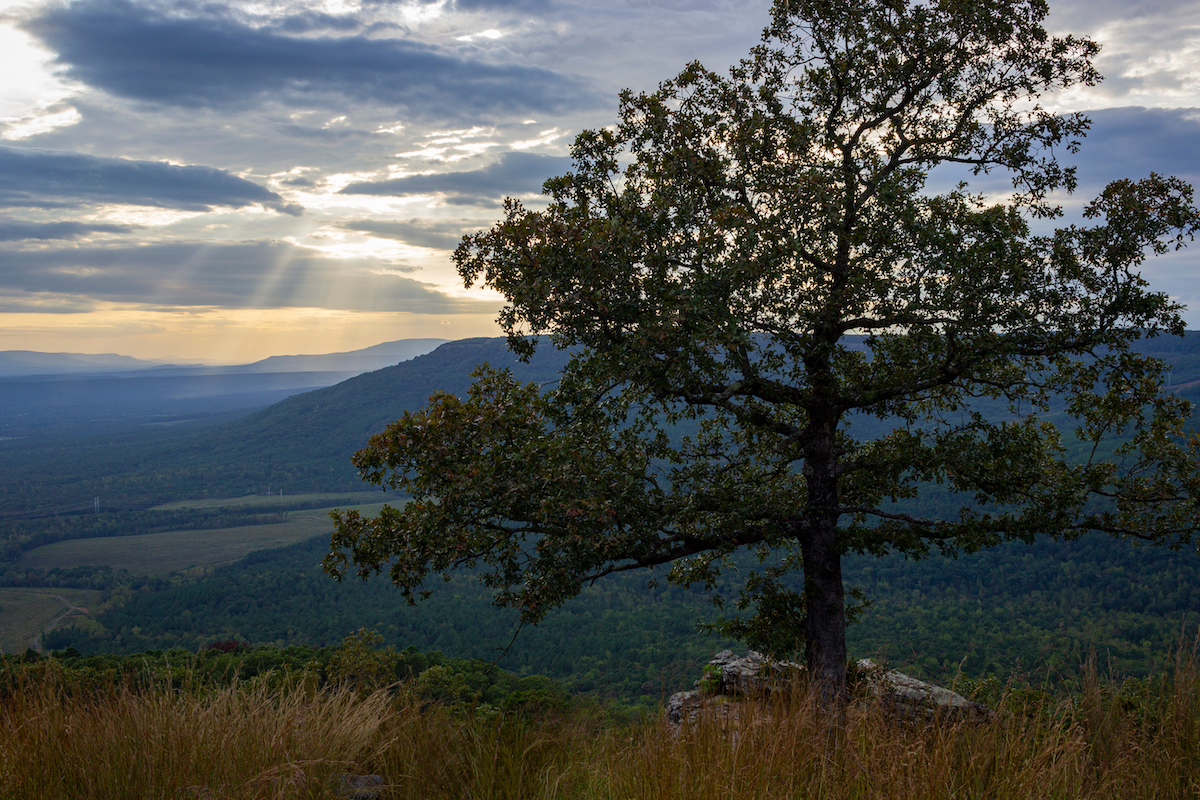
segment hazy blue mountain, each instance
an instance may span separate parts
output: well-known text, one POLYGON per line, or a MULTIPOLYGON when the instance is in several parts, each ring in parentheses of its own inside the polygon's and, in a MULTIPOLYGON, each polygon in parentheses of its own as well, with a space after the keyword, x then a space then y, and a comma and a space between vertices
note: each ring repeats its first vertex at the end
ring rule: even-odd
POLYGON ((0 437, 17 437, 120 426, 169 423, 233 411, 261 408, 298 393, 329 386, 358 374, 393 365, 433 350, 445 339, 411 339, 385 343, 355 351, 318 355, 276 356, 251 364, 217 367, 197 365, 163 365, 122 356, 97 356, 10 351, 11 362, 0 361, 0 437), (4 373, 6 362, 12 370, 29 370, 23 373, 4 373))
MULTIPOLYGON (((161 424, 122 428, 112 433, 65 431, 63 436, 39 435, 20 440, 0 441, 0 485, 10 487, 0 497, 0 510, 19 511, 59 501, 66 503, 103 495, 117 505, 203 496, 238 496, 267 483, 286 488, 290 493, 363 489, 350 458, 369 438, 407 410, 420 409, 435 390, 463 395, 471 383, 470 372, 481 362, 508 367, 523 381, 553 382, 568 356, 545 345, 528 364, 522 364, 508 351, 503 338, 450 341, 431 352, 390 367, 358 375, 331 386, 297 394, 234 419, 212 415, 207 423, 176 418, 154 418, 161 424)), ((1185 340, 1156 339, 1145 342, 1142 349, 1174 365, 1175 389, 1184 397, 1200 399, 1200 333, 1191 333, 1185 340)), ((888 426, 887 421, 861 420, 854 423, 858 435, 872 435, 888 426)), ((283 381, 311 373, 263 373, 229 378, 283 381)), ((231 392, 223 395, 227 411, 238 397, 231 392)), ((12 435, 1 426, 8 420, 0 414, 0 438, 12 435)), ((138 380, 122 378, 111 382, 138 386, 138 380)), ((270 390, 293 391, 277 385, 270 390)))
POLYGON ((216 413, 263 408, 295 394, 330 385, 346 378, 343 372, 313 372, 156 376, 137 371, 126 376, 107 374, 99 376, 78 375, 9 379, 0 378, 0 436, 17 437, 134 425, 151 425, 206 417, 216 413))
POLYGON ((0 377, 11 377, 50 374, 77 374, 122 372, 148 369, 162 366, 162 362, 142 360, 128 356, 113 354, 46 353, 22 350, 0 351, 0 377))
POLYGON ((250 364, 207 366, 183 366, 171 365, 157 366, 141 374, 157 376, 237 375, 289 373, 322 373, 342 376, 336 380, 327 381, 319 385, 330 385, 351 376, 391 366, 429 352, 449 340, 428 338, 397 340, 353 351, 325 354, 272 356, 250 364))
MULTIPOLYGON (((547 345, 527 364, 521 364, 508 350, 504 338, 451 341, 426 354, 390 367, 358 375, 328 387, 294 395, 260 410, 240 414, 234 419, 214 413, 203 420, 198 412, 191 418, 155 418, 148 424, 97 429, 64 426, 36 431, 36 435, 15 434, 4 430, 10 420, 0 412, 0 487, 0 511, 18 512, 100 495, 113 507, 205 496, 227 497, 253 493, 269 482, 292 493, 365 489, 349 459, 369 438, 407 410, 420 409, 435 390, 465 394, 475 365, 484 362, 509 367, 520 380, 552 381, 558 376, 568 357, 547 345)), ((264 373, 224 377, 259 381, 322 373, 264 373)), ((112 378, 111 383, 138 387, 144 379, 112 378)))
POLYGON ((32 351, 0 351, 0 378, 18 377, 32 379, 53 380, 63 376, 106 374, 116 377, 164 377, 299 372, 319 372, 349 376, 394 365, 431 351, 448 340, 436 338, 421 338, 392 341, 352 351, 323 354, 272 356, 250 364, 227 365, 179 364, 148 360, 113 354, 44 353, 32 351))
POLYGON ((430 352, 449 340, 434 338, 393 341, 353 351, 318 355, 292 355, 274 356, 249 364, 225 369, 222 371, 233 373, 324 372, 351 372, 358 374, 388 367, 430 352))

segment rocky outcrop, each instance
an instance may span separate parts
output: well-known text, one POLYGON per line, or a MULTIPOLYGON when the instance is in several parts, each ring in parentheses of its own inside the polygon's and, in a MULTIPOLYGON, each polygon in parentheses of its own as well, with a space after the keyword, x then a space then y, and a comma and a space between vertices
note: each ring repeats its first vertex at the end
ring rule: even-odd
MULTIPOLYGON (((747 655, 739 657, 730 650, 719 652, 708 664, 720 670, 720 680, 719 693, 749 695, 769 694, 791 683, 804 672, 804 666, 794 662, 771 659, 755 651, 750 651, 747 655)), ((710 670, 714 676, 716 670, 710 670)))
POLYGON ((953 691, 912 677, 894 670, 885 670, 867 658, 856 662, 856 668, 867 690, 867 696, 882 704, 894 716, 905 719, 916 719, 983 722, 991 719, 994 714, 992 710, 953 691))
MULTIPOLYGON (((772 694, 790 687, 805 672, 802 664, 774 660, 752 650, 744 657, 727 650, 719 653, 709 662, 704 675, 696 684, 696 689, 671 695, 667 705, 667 718, 674 725, 695 721, 712 698, 751 697, 769 702, 772 694)), ((855 690, 854 704, 878 703, 891 715, 901 719, 985 721, 992 717, 991 710, 950 690, 877 665, 869 659, 863 659, 850 671, 855 690)))
POLYGON ((717 697, 725 699, 738 696, 767 697, 789 685, 803 673, 803 666, 792 662, 774 660, 752 650, 746 656, 738 656, 729 649, 715 655, 706 666, 703 677, 695 683, 696 689, 674 694, 667 700, 667 718, 672 725, 679 725, 685 719, 692 723, 698 718, 711 698, 717 697))
POLYGON ((668 700, 666 710, 668 721, 673 725, 679 726, 685 719, 690 723, 694 722, 702 712, 704 699, 707 693, 698 689, 674 693, 668 700))

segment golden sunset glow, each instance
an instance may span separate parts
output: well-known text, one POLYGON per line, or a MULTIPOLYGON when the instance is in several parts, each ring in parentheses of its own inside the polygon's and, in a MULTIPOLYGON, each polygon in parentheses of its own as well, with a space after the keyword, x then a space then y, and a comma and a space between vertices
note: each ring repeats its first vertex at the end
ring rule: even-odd
POLYGON ((335 311, 314 308, 246 309, 193 308, 168 311, 103 305, 92 312, 71 314, 8 313, 4 338, 8 349, 53 352, 119 353, 143 359, 177 361, 184 363, 236 364, 253 362, 272 355, 343 352, 397 339, 434 337, 451 339, 501 335, 493 314, 444 315, 335 311))

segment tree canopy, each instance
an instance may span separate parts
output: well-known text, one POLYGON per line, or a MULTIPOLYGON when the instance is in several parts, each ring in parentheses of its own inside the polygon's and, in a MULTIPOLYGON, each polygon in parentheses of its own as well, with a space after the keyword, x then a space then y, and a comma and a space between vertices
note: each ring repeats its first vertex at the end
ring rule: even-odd
POLYGON ((528 357, 545 339, 573 354, 558 383, 522 384, 505 371, 482 370, 466 398, 440 394, 378 435, 354 459, 364 478, 411 494, 409 503, 368 520, 351 511, 338 517, 326 566, 337 576, 385 569, 410 600, 424 592, 429 575, 469 567, 531 623, 605 573, 670 564, 670 580, 709 583, 742 550, 761 559, 736 604, 753 615, 723 620, 724 629, 776 652, 804 647, 809 670, 835 697, 845 686, 847 605, 840 564, 844 554, 973 550, 1008 539, 1102 531, 1181 547, 1200 525, 1197 443, 1185 426, 1191 405, 1164 390, 1162 364, 1130 350, 1136 338, 1184 332, 1180 306, 1139 277, 1145 257, 1183 246, 1200 225, 1189 185, 1158 175, 1112 183, 1084 209, 1084 223, 1053 228, 1058 198, 1076 188, 1074 170, 1059 160, 1077 149, 1089 123, 1084 115, 1053 115, 1038 103, 1043 94, 1100 79, 1091 62, 1099 46, 1086 38, 1048 36, 1041 1, 778 0, 760 46, 725 76, 692 64, 653 93, 621 94, 619 124, 577 136, 571 173, 546 181, 549 206, 538 212, 510 199, 496 227, 465 238, 454 257, 465 283, 495 288, 509 300, 500 317, 513 350, 528 357), (1011 177, 1012 191, 997 199, 972 193, 967 180, 940 194, 927 182, 932 169, 955 165, 965 176, 995 173, 1011 177), (952 513, 924 513, 918 499, 932 490, 952 513), (803 574, 803 591, 789 589, 790 573, 803 574))

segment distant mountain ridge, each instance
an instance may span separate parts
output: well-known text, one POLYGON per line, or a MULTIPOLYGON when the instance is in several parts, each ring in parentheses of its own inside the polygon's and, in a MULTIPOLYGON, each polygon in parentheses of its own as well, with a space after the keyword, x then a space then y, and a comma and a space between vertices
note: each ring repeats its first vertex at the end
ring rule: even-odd
POLYGON ((387 342, 356 350, 324 354, 272 356, 250 364, 228 365, 177 364, 114 354, 47 353, 22 350, 0 351, 0 378, 41 378, 52 379, 68 375, 126 377, 136 376, 171 377, 181 376, 313 372, 357 374, 393 365, 431 351, 448 340, 437 338, 417 338, 387 342))
POLYGON ((171 424, 188 419, 195 420, 223 413, 266 407, 295 394, 333 385, 354 376, 392 366, 433 350, 446 340, 429 338, 389 342, 354 351, 327 354, 274 356, 252 364, 214 367, 199 365, 186 366, 154 364, 125 356, 90 356, 74 354, 45 354, 20 351, 0 354, 0 438, 151 424, 171 424))
POLYGON ((0 351, 0 377, 12 377, 45 374, 78 374, 120 372, 149 369, 161 366, 162 362, 144 360, 117 354, 50 353, 22 350, 0 351))
POLYGON ((359 373, 382 369, 420 356, 432 351, 450 340, 436 338, 407 339, 384 343, 352 351, 317 355, 290 355, 272 356, 250 364, 224 369, 227 373, 253 372, 257 373, 349 371, 359 373))
MULTIPOLYGON (((363 490, 350 458, 368 439, 406 411, 420 409, 436 390, 463 396, 470 385, 472 368, 483 362, 511 369, 518 380, 546 383, 558 378, 570 355, 545 343, 528 363, 522 363, 508 350, 505 338, 482 338, 447 342, 431 352, 389 367, 364 373, 335 384, 290 396, 233 419, 175 426, 167 419, 156 429, 134 428, 94 437, 32 437, 0 443, 0 485, 9 485, 8 495, 0 495, 0 510, 24 511, 51 502, 76 502, 103 494, 120 504, 157 502, 202 496, 230 497, 259 491, 268 483, 293 493, 363 490)), ((1191 332, 1184 340, 1167 337, 1142 341, 1137 349, 1173 365, 1173 389, 1182 397, 1200 403, 1200 332, 1191 332)), ((280 380, 299 373, 263 373, 255 378, 280 380)), ((859 434, 870 434, 867 419, 858 424, 859 434)), ((136 383, 123 378, 109 383, 136 383)))

